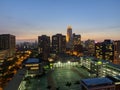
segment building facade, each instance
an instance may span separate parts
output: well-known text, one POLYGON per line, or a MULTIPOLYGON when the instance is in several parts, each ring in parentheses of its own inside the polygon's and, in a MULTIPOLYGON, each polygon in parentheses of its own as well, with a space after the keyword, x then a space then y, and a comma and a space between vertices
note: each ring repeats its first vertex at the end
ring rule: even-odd
POLYGON ((103 59, 105 60, 109 60, 111 62, 115 61, 114 60, 114 44, 112 40, 104 40, 103 45, 103 54, 104 52, 103 56, 104 54, 103 59))
POLYGON ((99 59, 103 59, 103 44, 99 42, 100 43, 96 43, 95 46, 95 57, 99 59))
POLYGON ((40 75, 42 72, 42 65, 39 59, 35 58, 29 58, 25 63, 25 68, 27 69, 26 78, 27 76, 31 76, 40 75))
POLYGON ((57 35, 53 35, 52 38, 52 51, 55 53, 61 53, 66 51, 66 36, 61 34, 55 34, 57 35))
POLYGON ((104 77, 108 75, 111 76, 120 76, 120 66, 112 63, 113 62, 111 62, 104 60, 96 59, 92 57, 81 57, 80 61, 81 65, 82 66, 89 70, 93 75, 95 77, 104 77))
POLYGON ((77 34, 73 33, 73 45, 81 45, 81 35, 80 34, 76 35, 77 34))
POLYGON ((80 56, 82 52, 81 37, 81 35, 80 34, 76 35, 77 34, 73 33, 73 54, 77 56, 80 56))
POLYGON ((0 37, 0 82, 4 82, 2 81, 1 81, 8 73, 10 65, 9 63, 12 62, 12 59, 9 58, 13 58, 14 54, 15 56, 16 47, 16 43, 15 36, 14 35, 6 34, 1 34, 0 37))
POLYGON ((114 41, 114 62, 112 63, 119 64, 120 66, 120 40, 116 41, 114 41))
POLYGON ((9 53, 9 57, 13 56, 15 52, 16 46, 16 40, 14 35, 6 34, 1 34, 0 37, 0 50, 7 50, 9 53))
POLYGON ((42 59, 47 60, 48 60, 48 59, 50 52, 50 37, 45 35, 41 35, 43 36, 38 36, 38 51, 40 55, 42 58, 42 59))
POLYGON ((4 73, 4 67, 5 69, 4 63, 8 62, 7 61, 7 59, 9 55, 7 50, 1 50, 0 53, 0 78, 4 75, 5 71, 4 73))
POLYGON ((95 44, 95 54, 96 58, 101 59, 107 60, 111 62, 114 62, 114 45, 113 41, 109 40, 104 40, 104 42, 98 43, 95 44))
POLYGON ((93 40, 89 40, 91 39, 85 41, 85 47, 87 51, 87 55, 90 56, 94 56, 95 52, 95 41, 93 40))

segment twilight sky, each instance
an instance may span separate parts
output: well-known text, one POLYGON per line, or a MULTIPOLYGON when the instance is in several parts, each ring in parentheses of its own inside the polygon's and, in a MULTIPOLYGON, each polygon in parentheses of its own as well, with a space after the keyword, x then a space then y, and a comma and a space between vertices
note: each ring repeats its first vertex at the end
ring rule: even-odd
POLYGON ((82 38, 82 40, 93 39, 98 41, 102 41, 105 39, 107 39, 120 40, 120 0, 0 0, 0 34, 11 34, 16 35, 17 40, 23 40, 30 39, 32 40, 37 39, 38 36, 44 34, 52 36, 53 35, 57 33, 61 33, 65 35, 66 35, 68 25, 71 25, 74 33, 79 34, 81 34, 82 38))

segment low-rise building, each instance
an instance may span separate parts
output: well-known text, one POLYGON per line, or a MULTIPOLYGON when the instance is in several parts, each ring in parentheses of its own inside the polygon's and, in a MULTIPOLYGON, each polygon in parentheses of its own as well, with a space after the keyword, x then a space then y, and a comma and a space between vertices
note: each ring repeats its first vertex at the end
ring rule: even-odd
POLYGON ((42 72, 42 64, 39 59, 35 58, 30 58, 25 62, 25 66, 27 70, 27 72, 26 76, 31 76, 40 75, 42 72))
POLYGON ((120 75, 120 65, 117 65, 112 63, 108 63, 105 68, 106 75, 115 76, 120 75))
POLYGON ((113 76, 115 76, 120 75, 120 66, 112 63, 108 61, 104 60, 97 59, 90 57, 81 57, 80 61, 81 65, 82 66, 89 70, 91 72, 95 74, 97 78, 98 77, 104 77, 108 75, 113 76))

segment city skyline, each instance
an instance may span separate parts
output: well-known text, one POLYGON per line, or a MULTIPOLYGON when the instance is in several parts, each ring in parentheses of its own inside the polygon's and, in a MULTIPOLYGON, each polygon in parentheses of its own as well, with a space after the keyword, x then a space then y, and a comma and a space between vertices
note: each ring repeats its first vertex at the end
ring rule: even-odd
POLYGON ((0 18, 0 34, 12 34, 16 36, 17 41, 32 40, 37 40, 38 36, 42 35, 46 35, 51 36, 57 34, 55 33, 60 33, 64 35, 68 34, 67 33, 67 28, 70 24, 72 27, 72 32, 77 34, 81 34, 81 38, 82 40, 93 39, 98 41, 102 41, 105 39, 119 40, 120 38, 119 34, 120 32, 120 17, 119 19, 120 13, 120 1, 118 0, 90 0, 92 1, 86 0, 66 0, 62 1, 52 0, 53 1, 45 0, 35 0, 37 1, 29 0, 24 1, 22 0, 20 1, 12 0, 11 1, 7 0, 1 1, 3 0, 0 1, 0 13, 1 11, 0 18))

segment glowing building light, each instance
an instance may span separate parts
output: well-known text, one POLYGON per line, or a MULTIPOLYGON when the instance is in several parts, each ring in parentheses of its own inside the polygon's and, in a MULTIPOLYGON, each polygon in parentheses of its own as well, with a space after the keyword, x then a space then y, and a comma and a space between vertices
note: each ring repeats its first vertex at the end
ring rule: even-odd
POLYGON ((97 64, 100 65, 103 63, 100 61, 98 61, 97 64))
POLYGON ((72 62, 68 61, 67 63, 70 64, 72 62))
POLYGON ((60 60, 58 63, 59 64, 61 64, 60 60))

